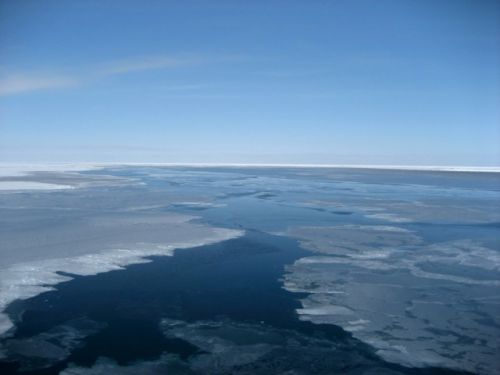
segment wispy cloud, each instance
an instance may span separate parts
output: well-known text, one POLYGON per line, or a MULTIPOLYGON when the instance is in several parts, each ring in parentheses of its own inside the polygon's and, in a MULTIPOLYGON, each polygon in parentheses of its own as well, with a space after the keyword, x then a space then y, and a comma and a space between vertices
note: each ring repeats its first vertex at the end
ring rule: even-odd
POLYGON ((8 75, 0 79, 0 95, 4 96, 42 90, 46 90, 62 88, 78 85, 78 80, 72 77, 50 76, 42 76, 18 74, 14 74, 12 75, 8 75))
POLYGON ((52 74, 42 74, 33 72, 25 73, 5 73, 0 76, 0 96, 5 96, 44 90, 57 89, 79 86, 84 83, 90 83, 110 76, 123 75, 137 72, 153 70, 171 69, 213 63, 219 63, 236 60, 232 57, 219 57, 215 58, 201 57, 183 57, 173 56, 157 55, 109 61, 96 65, 87 67, 83 69, 79 69, 79 73, 75 73, 64 76, 52 74))
POLYGON ((279 70, 261 71, 254 72, 254 74, 261 76, 272 78, 295 78, 306 77, 316 75, 321 75, 329 71, 315 69, 311 68, 303 69, 287 70, 283 69, 279 70))
POLYGON ((165 56, 147 56, 145 57, 115 61, 104 63, 98 73, 102 75, 111 75, 124 74, 138 71, 155 70, 171 68, 181 67, 205 63, 210 60, 198 58, 184 58, 165 56))

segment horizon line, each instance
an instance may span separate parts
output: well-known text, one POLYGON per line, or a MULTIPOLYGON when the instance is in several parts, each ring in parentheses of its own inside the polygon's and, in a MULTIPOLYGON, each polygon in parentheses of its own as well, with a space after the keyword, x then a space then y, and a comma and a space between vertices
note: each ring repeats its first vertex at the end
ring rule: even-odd
POLYGON ((399 165, 377 164, 324 164, 302 163, 178 163, 156 162, 0 162, 0 168, 10 166, 37 167, 37 170, 42 171, 41 167, 52 167, 56 166, 64 170, 65 166, 77 167, 81 167, 83 171, 87 166, 89 169, 98 168, 104 168, 108 166, 140 166, 193 167, 205 168, 218 167, 230 167, 243 168, 247 167, 262 168, 329 168, 333 169, 337 168, 348 169, 368 169, 391 170, 428 171, 457 172, 469 172, 500 173, 500 166, 475 166, 445 165, 441 166, 437 165, 399 165))

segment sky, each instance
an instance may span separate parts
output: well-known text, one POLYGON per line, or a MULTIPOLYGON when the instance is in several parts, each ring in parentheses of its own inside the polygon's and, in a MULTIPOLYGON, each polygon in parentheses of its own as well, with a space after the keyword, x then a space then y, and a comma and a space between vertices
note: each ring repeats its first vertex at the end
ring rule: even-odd
POLYGON ((251 0, 100 1, 0 0, 0 162, 134 162, 177 163, 290 163, 500 166, 500 1, 486 0, 251 0))

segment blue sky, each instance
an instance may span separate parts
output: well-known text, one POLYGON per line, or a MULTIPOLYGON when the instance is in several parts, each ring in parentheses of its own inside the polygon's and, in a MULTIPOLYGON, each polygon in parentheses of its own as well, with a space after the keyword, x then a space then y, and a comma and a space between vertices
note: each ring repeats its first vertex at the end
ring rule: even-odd
POLYGON ((0 0, 0 162, 168 162, 287 163, 500 165, 500 1, 483 0, 405 0, 201 1, 88 1, 0 0))

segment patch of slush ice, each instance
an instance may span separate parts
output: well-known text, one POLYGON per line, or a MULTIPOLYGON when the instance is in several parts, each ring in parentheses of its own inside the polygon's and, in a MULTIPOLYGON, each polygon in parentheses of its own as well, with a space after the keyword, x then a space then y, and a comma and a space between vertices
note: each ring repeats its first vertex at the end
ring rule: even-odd
POLYGON ((309 374, 313 368, 313 373, 322 374, 342 373, 347 374, 396 374, 387 369, 378 368, 379 363, 374 363, 370 353, 370 358, 365 357, 366 352, 358 350, 352 339, 342 340, 331 340, 322 335, 305 335, 293 330, 289 330, 256 323, 245 323, 230 321, 208 321, 188 322, 166 319, 160 324, 166 337, 185 340, 201 349, 199 353, 189 359, 190 368, 201 374, 257 374, 261 375, 276 374, 309 374), (374 372, 367 371, 367 369, 378 370, 374 372))
POLYGON ((203 201, 182 201, 180 202, 176 202, 172 204, 174 206, 191 208, 198 209, 217 208, 226 206, 224 205, 226 204, 203 201))
POLYGON ((346 307, 342 306, 331 305, 315 307, 306 307, 308 302, 303 302, 304 308, 297 309, 297 313, 301 315, 315 316, 326 315, 354 315, 354 311, 346 307))
POLYGON ((105 324, 96 322, 86 318, 80 318, 69 321, 33 336, 16 339, 9 339, 4 342, 4 350, 9 361, 15 361, 21 363, 20 371, 27 371, 46 368, 68 358, 73 350, 80 346, 85 338, 96 333, 106 326, 105 324))
POLYGON ((408 218, 400 216, 400 215, 392 213, 378 213, 376 214, 372 214, 364 215, 368 218, 375 219, 387 220, 386 221, 398 223, 405 223, 412 222, 412 220, 408 218))
POLYGON ((343 340, 329 340, 323 336, 305 335, 296 331, 273 327, 262 323, 238 322, 229 320, 189 322, 164 318, 159 327, 167 338, 185 341, 198 348, 198 351, 182 360, 177 355, 165 354, 154 360, 137 362, 126 365, 120 365, 110 359, 100 358, 92 367, 86 368, 72 364, 60 375, 100 375, 117 374, 121 375, 150 374, 217 374, 264 375, 275 374, 302 375, 312 373, 326 375, 334 373, 365 375, 385 374, 390 375, 400 375, 400 373, 387 368, 381 368, 381 363, 373 360, 373 355, 357 348, 352 339, 343 340))
MULTIPOLYGON (((277 347, 278 346, 264 342, 269 339, 270 334, 264 331, 260 332, 253 327, 249 325, 248 326, 221 322, 204 322, 191 324, 181 321, 164 319, 161 324, 162 329, 165 335, 170 338, 176 338, 185 340, 201 349, 201 353, 190 360, 191 367, 203 373, 218 373, 230 371, 232 368, 254 362, 277 347)), ((275 340, 277 338, 270 337, 275 340)))
POLYGON ((363 256, 372 252, 374 248, 383 250, 387 249, 415 245, 421 242, 420 238, 412 232, 406 229, 392 226, 382 225, 339 225, 341 226, 318 227, 297 227, 289 228, 286 234, 298 239, 303 247, 312 251, 330 255, 345 255, 352 256, 356 254, 363 256))
POLYGON ((120 365, 111 359, 103 357, 98 358, 94 365, 91 367, 82 367, 72 364, 60 373, 60 375, 107 375, 111 374, 116 375, 137 375, 141 374, 148 375, 185 374, 193 374, 189 368, 178 356, 170 354, 163 354, 161 357, 155 360, 147 361, 141 361, 125 365, 120 365))
MULTIPOLYGON (((344 246, 338 257, 333 250, 329 256, 313 256, 300 259, 287 268, 283 287, 292 292, 310 293, 302 302, 303 308, 296 310, 301 319, 320 324, 336 324, 351 332, 354 336, 378 349, 378 354, 387 360, 411 366, 440 366, 466 370, 480 374, 494 374, 500 370, 500 365, 497 360, 500 332, 500 318, 498 314, 500 303, 498 288, 500 284, 500 253, 469 240, 444 242, 426 246, 416 245, 397 247, 375 248, 373 258, 366 247, 363 233, 360 238, 353 233, 350 245, 344 246)), ((324 233, 320 230, 318 238, 309 237, 308 248, 325 253, 324 233)))
POLYGON ((380 200, 379 202, 373 201, 368 205, 364 207, 352 207, 351 209, 356 209, 367 218, 384 221, 391 223, 429 223, 448 224, 452 223, 459 224, 470 224, 493 223, 500 221, 500 206, 499 202, 500 196, 498 191, 490 191, 481 190, 477 191, 469 191, 452 193, 448 196, 443 192, 436 193, 434 197, 428 196, 424 196, 417 200, 400 201, 380 200))
POLYGON ((461 241, 456 241, 445 243, 432 244, 428 249, 428 254, 425 258, 426 261, 435 262, 444 264, 455 265, 457 264, 465 266, 477 267, 488 270, 500 271, 500 252, 487 248, 468 240, 461 241))

